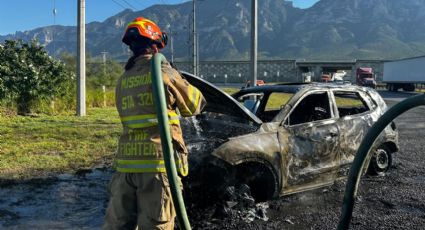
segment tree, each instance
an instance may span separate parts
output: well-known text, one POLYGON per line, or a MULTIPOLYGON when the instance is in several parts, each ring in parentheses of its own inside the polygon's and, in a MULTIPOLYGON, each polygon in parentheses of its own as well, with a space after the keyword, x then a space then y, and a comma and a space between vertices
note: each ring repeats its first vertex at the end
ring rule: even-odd
POLYGON ((29 43, 25 43, 21 40, 6 40, 3 46, 0 50, 0 96, 6 97, 16 102, 18 114, 23 115, 29 114, 31 106, 36 100, 44 98, 51 98, 57 95, 62 95, 69 92, 64 91, 64 87, 68 89, 74 75, 66 69, 64 64, 56 60, 49 56, 42 46, 33 41, 29 43))
MULTIPOLYGON (((91 90, 99 90, 102 86, 106 86, 108 88, 114 88, 118 79, 123 73, 123 66, 118 62, 114 60, 108 60, 104 64, 101 59, 97 58, 93 58, 88 55, 86 57, 87 66, 86 64, 87 88, 91 90)), ((75 71, 76 67, 76 56, 68 53, 62 53, 60 58, 65 65, 66 65, 67 69, 75 71)))
POLYGON ((0 78, 0 100, 5 97, 6 91, 4 84, 4 82, 3 78, 0 78))
POLYGON ((123 71, 123 66, 117 62, 113 60, 107 60, 104 65, 100 60, 92 59, 91 59, 89 64, 88 62, 87 80, 88 86, 94 89, 98 89, 103 85, 109 88, 115 87, 118 78, 122 75, 123 71))
MULTIPOLYGON (((1 74, 0 77, 0 100, 4 98, 6 94, 6 89, 4 84, 4 80, 1 74)), ((0 54, 4 53, 3 52, 4 46, 0 44, 0 54)), ((0 62, 0 71, 1 73, 4 66, 1 63, 1 62, 0 62)), ((0 55, 0 61, 1 61, 1 57, 0 55)))

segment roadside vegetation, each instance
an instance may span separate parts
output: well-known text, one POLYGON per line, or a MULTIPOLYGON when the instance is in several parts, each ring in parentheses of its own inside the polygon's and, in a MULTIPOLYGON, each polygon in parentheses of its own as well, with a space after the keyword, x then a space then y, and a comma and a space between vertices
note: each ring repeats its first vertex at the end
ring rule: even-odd
POLYGON ((23 178, 44 176, 53 173, 71 172, 83 169, 87 169, 100 164, 110 164, 111 160, 116 148, 118 135, 121 133, 121 126, 118 115, 115 108, 90 108, 86 117, 77 117, 72 114, 65 114, 53 116, 47 115, 40 115, 36 117, 26 116, 0 116, 0 177, 3 179, 19 179, 23 178))
POLYGON ((42 46, 38 45, 35 41, 29 43, 25 43, 20 40, 7 40, 0 48, 0 73, 1 79, 0 84, 0 99, 16 106, 16 112, 20 115, 26 115, 31 113, 31 109, 37 101, 48 100, 53 100, 54 97, 61 98, 66 97, 66 92, 71 91, 73 87, 71 82, 75 77, 72 72, 68 71, 63 63, 50 57, 42 46))
MULTIPOLYGON (((54 58, 48 55, 44 48, 35 41, 27 43, 20 40, 4 41, 4 45, 0 45, 0 112, 11 114, 27 115, 42 114, 48 114, 52 115, 68 113, 70 111, 75 111, 76 99, 76 77, 75 73, 76 65, 76 57, 70 54, 64 53, 58 58, 54 58)), ((112 60, 106 60, 104 61, 87 56, 86 76, 87 102, 87 107, 105 107, 114 105, 114 89, 117 78, 122 74, 123 70, 122 65, 112 60)))
POLYGON ((115 107, 114 88, 116 80, 122 73, 122 66, 117 62, 108 60, 104 62, 87 56, 87 99, 88 115, 84 117, 75 117, 76 93, 76 77, 74 73, 76 68, 76 57, 65 53, 59 58, 50 57, 41 45, 34 41, 28 43, 18 40, 0 44, 0 179, 17 179, 37 177, 64 172, 72 172, 93 167, 100 164, 110 164, 117 145, 117 139, 121 131, 121 127, 115 107))

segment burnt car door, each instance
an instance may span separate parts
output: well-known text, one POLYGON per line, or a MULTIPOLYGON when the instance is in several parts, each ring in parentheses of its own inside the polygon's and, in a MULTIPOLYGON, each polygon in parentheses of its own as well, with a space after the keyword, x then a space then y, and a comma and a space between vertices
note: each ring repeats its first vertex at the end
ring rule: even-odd
POLYGON ((300 191, 317 188, 333 182, 336 176, 339 164, 338 145, 340 132, 336 120, 331 99, 329 90, 313 90, 302 95, 299 100, 294 103, 293 107, 286 117, 283 124, 278 130, 281 143, 288 146, 282 154, 286 159, 283 166, 284 170, 284 185, 283 194, 288 194, 300 191))
POLYGON ((341 169, 338 176, 345 176, 348 174, 349 166, 353 160, 356 153, 361 142, 369 129, 375 121, 373 112, 377 106, 370 97, 360 91, 350 90, 334 90, 332 91, 335 103, 338 119, 338 125, 341 132, 341 141, 340 145, 341 151, 341 169))

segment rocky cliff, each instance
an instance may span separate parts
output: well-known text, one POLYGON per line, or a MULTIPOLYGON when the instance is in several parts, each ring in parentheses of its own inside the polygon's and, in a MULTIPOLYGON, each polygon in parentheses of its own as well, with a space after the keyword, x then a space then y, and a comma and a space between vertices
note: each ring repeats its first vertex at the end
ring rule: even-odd
MULTIPOLYGON (((324 59, 380 58, 385 59, 421 55, 425 54, 425 0, 322 0, 306 10, 294 7, 290 1, 280 0, 260 0, 259 5, 259 50, 260 58, 291 58, 324 59)), ((175 56, 182 60, 190 58, 191 36, 191 18, 192 2, 187 2, 176 5, 155 5, 144 10, 136 12, 126 10, 101 22, 94 22, 87 24, 87 50, 93 56, 99 56, 101 51, 106 51, 114 58, 122 60, 128 58, 128 50, 121 42, 121 37, 127 23, 137 16, 144 16, 156 22, 166 31, 171 31, 174 40, 175 56)), ((197 13, 201 60, 247 59, 249 55, 250 39, 250 0, 205 0, 198 2, 197 13)), ((19 38, 26 40, 35 38, 45 45, 49 52, 58 55, 62 52, 76 53, 76 28, 67 26, 49 26, 5 36, 0 36, 0 40, 19 38)), ((170 51, 168 46, 163 52, 168 56, 170 51)))

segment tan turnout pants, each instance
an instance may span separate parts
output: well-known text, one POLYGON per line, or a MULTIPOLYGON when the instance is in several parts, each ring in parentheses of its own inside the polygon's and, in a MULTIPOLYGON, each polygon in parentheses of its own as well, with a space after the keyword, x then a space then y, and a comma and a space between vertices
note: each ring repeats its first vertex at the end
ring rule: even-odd
POLYGON ((113 176, 109 184, 108 188, 110 195, 110 200, 106 212, 104 226, 101 228, 105 230, 114 229, 126 229, 133 230, 137 228, 140 230, 149 230, 154 229, 163 230, 174 229, 175 210, 172 201, 171 193, 166 173, 124 173, 116 172, 113 176))

